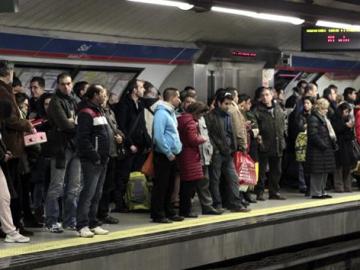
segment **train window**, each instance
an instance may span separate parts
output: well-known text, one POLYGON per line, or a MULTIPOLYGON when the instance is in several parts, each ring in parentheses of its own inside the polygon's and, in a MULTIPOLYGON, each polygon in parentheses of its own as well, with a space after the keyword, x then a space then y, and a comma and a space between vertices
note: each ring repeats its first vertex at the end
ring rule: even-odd
POLYGON ((137 72, 114 71, 116 72, 106 71, 84 70, 80 70, 75 77, 73 81, 86 81, 90 83, 90 84, 94 83, 101 84, 111 92, 119 96, 120 96, 122 92, 127 85, 130 80, 137 76, 137 72))
POLYGON ((30 95, 30 82, 33 77, 38 76, 43 77, 45 80, 45 91, 51 92, 55 90, 56 84, 56 79, 58 75, 59 74, 63 72, 69 72, 69 70, 65 69, 59 69, 28 67, 19 67, 15 66, 15 73, 22 83, 23 86, 27 94, 30 95))

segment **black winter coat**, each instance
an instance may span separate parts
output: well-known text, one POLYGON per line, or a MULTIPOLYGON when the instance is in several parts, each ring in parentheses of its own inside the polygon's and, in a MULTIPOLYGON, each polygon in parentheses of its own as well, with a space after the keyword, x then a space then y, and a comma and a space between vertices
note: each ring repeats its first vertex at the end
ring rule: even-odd
POLYGON ((308 127, 307 134, 308 140, 307 147, 305 168, 308 173, 330 173, 334 172, 336 168, 335 159, 335 148, 334 146, 335 144, 330 137, 328 129, 324 117, 315 111, 311 115, 308 119, 308 127))
POLYGON ((271 156, 276 156, 281 157, 286 146, 285 139, 285 115, 280 106, 274 103, 272 108, 272 112, 264 105, 260 102, 254 111, 257 121, 259 127, 259 131, 262 138, 262 144, 259 145, 259 152, 271 156))
POLYGON ((50 102, 48 110, 48 118, 51 128, 47 135, 48 135, 48 141, 49 149, 53 157, 55 157, 59 160, 65 160, 65 148, 69 147, 75 151, 75 143, 74 139, 76 130, 74 121, 69 121, 69 119, 75 119, 75 114, 77 107, 75 99, 71 96, 67 96, 63 94, 58 90, 57 90, 50 102))
POLYGON ((105 164, 109 158, 110 152, 110 140, 110 136, 108 128, 108 124, 105 115, 101 109, 101 108, 92 103, 88 101, 82 101, 79 105, 79 110, 76 121, 77 125, 77 132, 76 139, 79 157, 80 159, 85 160, 89 160, 95 163, 100 163, 105 164))
POLYGON ((350 168, 356 165, 356 161, 355 157, 353 153, 352 141, 353 141, 355 137, 353 128, 349 128, 338 112, 336 112, 331 120, 332 124, 337 136, 337 141, 339 148, 335 155, 336 157, 336 163, 338 167, 341 166, 348 168, 350 168))
POLYGON ((227 144, 226 139, 224 118, 225 117, 221 115, 226 113, 225 112, 221 112, 219 108, 215 108, 215 109, 205 116, 205 119, 209 134, 210 139, 214 149, 214 153, 219 154, 219 153, 224 156, 228 156, 237 151, 237 142, 234 131, 233 134, 232 143, 232 147, 227 144))
POLYGON ((145 122, 144 113, 144 106, 142 101, 138 101, 138 107, 133 100, 128 96, 126 96, 116 105, 115 110, 116 120, 119 128, 125 135, 125 146, 129 148, 132 144, 136 146, 142 151, 151 148, 151 139, 147 131, 145 122), (140 117, 137 122, 136 127, 133 128, 134 123, 135 125, 137 117, 140 117), (133 129, 133 131, 129 137, 129 132, 133 129))

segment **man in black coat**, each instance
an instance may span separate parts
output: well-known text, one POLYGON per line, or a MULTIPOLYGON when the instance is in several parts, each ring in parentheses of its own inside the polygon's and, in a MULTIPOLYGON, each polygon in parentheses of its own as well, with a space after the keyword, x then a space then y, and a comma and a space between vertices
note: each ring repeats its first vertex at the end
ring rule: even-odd
POLYGON ((75 120, 76 102, 72 96, 72 80, 69 74, 63 73, 57 76, 57 82, 58 86, 56 92, 50 102, 48 110, 48 120, 52 127, 48 137, 48 144, 51 149, 52 154, 51 163, 51 178, 46 200, 45 204, 46 220, 46 225, 50 232, 57 233, 63 232, 62 226, 58 221, 60 213, 58 199, 63 196, 64 207, 63 211, 64 213, 63 226, 71 228, 75 228, 76 224, 76 213, 78 197, 80 189, 80 161, 76 152, 75 143, 75 120))
POLYGON ((279 183, 282 171, 281 166, 282 155, 285 148, 285 114, 277 103, 273 102, 273 98, 270 89, 263 87, 260 93, 260 102, 255 109, 254 113, 258 122, 260 134, 262 138, 262 141, 259 146, 259 181, 255 189, 258 200, 264 200, 263 194, 265 186, 265 176, 267 165, 268 164, 270 169, 269 176, 269 199, 285 200, 285 197, 281 196, 279 183))
POLYGON ((138 171, 142 166, 146 158, 146 153, 151 149, 151 139, 147 131, 144 115, 144 106, 141 100, 144 94, 144 81, 135 79, 130 81, 127 88, 123 94, 120 101, 115 108, 116 119, 120 130, 124 132, 125 136, 125 140, 124 142, 127 154, 126 156, 119 165, 115 194, 115 200, 116 208, 112 211, 117 212, 126 212, 127 208, 123 199, 126 191, 126 187, 128 182, 130 173, 133 171, 138 171))
POLYGON ((226 182, 228 205, 229 210, 233 212, 246 212, 250 211, 242 202, 242 195, 239 191, 239 183, 238 176, 235 169, 232 154, 238 150, 236 136, 232 126, 232 119, 230 114, 228 112, 231 105, 232 107, 233 98, 231 92, 222 92, 217 95, 215 102, 215 109, 210 112, 205 118, 209 133, 209 136, 214 149, 214 153, 212 157, 212 162, 210 166, 210 189, 213 199, 213 205, 219 212, 223 211, 222 207, 223 201, 226 198, 221 197, 220 188, 221 174, 226 182))

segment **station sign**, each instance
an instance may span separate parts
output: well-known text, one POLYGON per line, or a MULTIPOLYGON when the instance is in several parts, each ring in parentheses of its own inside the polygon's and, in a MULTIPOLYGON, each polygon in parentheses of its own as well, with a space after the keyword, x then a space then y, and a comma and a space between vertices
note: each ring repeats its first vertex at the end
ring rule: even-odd
POLYGON ((311 27, 302 27, 302 51, 360 51, 360 29, 357 28, 351 29, 331 28, 311 27))

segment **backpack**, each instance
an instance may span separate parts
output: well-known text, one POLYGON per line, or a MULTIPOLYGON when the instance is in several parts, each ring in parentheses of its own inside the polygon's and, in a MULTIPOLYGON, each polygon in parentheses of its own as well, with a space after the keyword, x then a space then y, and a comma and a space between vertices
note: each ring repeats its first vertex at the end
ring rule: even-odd
POLYGON ((130 211, 137 210, 149 210, 150 208, 150 193, 148 183, 145 175, 140 172, 132 172, 130 175, 125 196, 125 201, 130 211))
POLYGON ((305 132, 300 132, 297 137, 295 141, 295 149, 296 161, 300 162, 304 162, 306 161, 306 157, 307 139, 307 133, 305 132))

